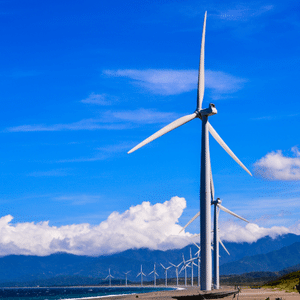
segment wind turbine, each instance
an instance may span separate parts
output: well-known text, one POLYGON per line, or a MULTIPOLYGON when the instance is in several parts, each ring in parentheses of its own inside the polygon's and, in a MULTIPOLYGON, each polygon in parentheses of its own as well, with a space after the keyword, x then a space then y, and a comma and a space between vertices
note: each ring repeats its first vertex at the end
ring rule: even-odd
POLYGON ((181 273, 184 268, 185 272, 185 286, 187 286, 187 267, 190 267, 190 262, 185 261, 184 256, 182 253, 183 261, 183 265, 179 273, 181 273))
POLYGON ((184 262, 179 263, 181 264, 175 265, 170 262, 171 265, 175 267, 176 271, 176 275, 177 281, 176 282, 176 286, 178 286, 178 277, 179 273, 178 270, 179 266, 184 262))
POLYGON ((165 286, 167 286, 167 270, 173 266, 166 267, 168 268, 165 267, 160 263, 163 268, 164 268, 165 278, 165 286))
POLYGON ((211 238, 211 224, 210 177, 210 169, 209 132, 227 153, 247 172, 252 176, 250 172, 229 148, 208 121, 208 117, 217 114, 217 110, 214 104, 210 103, 208 108, 204 109, 202 107, 205 86, 204 81, 204 59, 205 37, 207 12, 205 12, 202 36, 200 58, 198 77, 197 102, 197 106, 195 112, 189 115, 184 116, 172 122, 146 139, 130 150, 128 153, 131 153, 163 135, 196 118, 202 120, 201 153, 201 164, 200 187, 200 210, 201 214, 200 225, 201 262, 201 290, 211 290, 212 276, 211 238))
POLYGON ((218 198, 214 201, 215 195, 215 191, 213 181, 212 172, 211 175, 211 194, 212 200, 211 204, 214 205, 214 228, 213 232, 214 232, 213 236, 214 250, 214 272, 213 283, 215 287, 215 289, 219 289, 219 243, 220 243, 229 256, 230 254, 224 245, 219 237, 218 217, 219 217, 220 210, 222 210, 248 223, 249 223, 249 221, 234 213, 220 204, 223 202, 218 198))
POLYGON ((111 278, 115 278, 111 275, 110 271, 110 267, 109 270, 109 274, 105 279, 105 281, 108 277, 109 279, 109 285, 111 288, 111 278))
POLYGON ((127 276, 129 272, 130 272, 132 271, 128 271, 124 273, 125 275, 125 286, 127 287, 128 286, 127 283, 127 276))
POLYGON ((187 261, 191 263, 191 286, 193 286, 193 280, 194 282, 193 275, 193 266, 197 266, 194 262, 194 260, 192 256, 191 247, 190 250, 190 259, 187 261))
POLYGON ((156 286, 156 275, 159 276, 156 272, 156 263, 154 263, 154 267, 153 271, 148 274, 149 275, 153 273, 154 275, 154 286, 156 286))
POLYGON ((194 243, 198 248, 198 250, 195 255, 197 255, 198 267, 198 285, 200 288, 200 254, 201 248, 195 243, 194 243))
POLYGON ((143 276, 147 276, 143 273, 142 268, 142 264, 141 267, 141 272, 137 274, 139 275, 135 276, 138 277, 140 274, 141 276, 141 286, 143 286, 143 276))

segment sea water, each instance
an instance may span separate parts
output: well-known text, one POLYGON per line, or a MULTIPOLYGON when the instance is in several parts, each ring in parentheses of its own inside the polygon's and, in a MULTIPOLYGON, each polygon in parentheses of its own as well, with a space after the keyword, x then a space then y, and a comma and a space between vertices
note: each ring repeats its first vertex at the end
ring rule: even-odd
POLYGON ((41 287, 31 288, 0 288, 0 299, 11 300, 51 300, 68 299, 101 297, 106 296, 113 295, 132 294, 139 293, 143 293, 166 290, 172 290, 173 288, 142 287, 132 287, 127 287, 53 287, 45 288, 47 287, 39 288, 41 287))

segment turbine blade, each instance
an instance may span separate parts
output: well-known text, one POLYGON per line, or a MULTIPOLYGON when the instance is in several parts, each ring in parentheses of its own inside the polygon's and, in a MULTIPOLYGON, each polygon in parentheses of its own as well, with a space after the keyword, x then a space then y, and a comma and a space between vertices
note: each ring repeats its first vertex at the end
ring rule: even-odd
POLYGON ((187 224, 183 227, 179 233, 181 233, 184 229, 185 231, 185 228, 189 225, 199 216, 200 216, 200 212, 198 212, 187 224))
POLYGON ((230 254, 228 250, 227 250, 225 246, 221 240, 220 238, 219 241, 219 242, 227 253, 229 256, 230 254))
POLYGON ((148 276, 152 274, 154 271, 153 271, 149 273, 148 276))
POLYGON ((248 174, 252 176, 251 172, 247 169, 244 165, 236 156, 226 144, 215 130, 211 125, 212 124, 208 123, 208 129, 211 134, 215 139, 228 154, 244 169, 248 174))
POLYGON ((200 245, 199 247, 195 242, 193 242, 196 247, 197 245, 198 249, 200 249, 200 245))
POLYGON ((180 118, 167 125, 149 137, 130 150, 128 153, 129 154, 133 152, 147 144, 163 135, 192 120, 197 117, 197 113, 192 113, 194 114, 187 115, 180 118))
POLYGON ((206 24, 206 20, 207 12, 205 12, 203 27, 202 38, 201 44, 200 59, 199 65, 198 80, 197 100, 197 109, 199 112, 202 108, 202 104, 204 95, 204 89, 205 85, 204 78, 204 58, 205 40, 206 24))
POLYGON ((163 268, 166 269, 163 265, 164 264, 160 263, 163 268))
POLYGON ((249 221, 245 219, 234 213, 228 209, 219 204, 216 205, 222 210, 242 220, 248 223, 249 223, 249 221))

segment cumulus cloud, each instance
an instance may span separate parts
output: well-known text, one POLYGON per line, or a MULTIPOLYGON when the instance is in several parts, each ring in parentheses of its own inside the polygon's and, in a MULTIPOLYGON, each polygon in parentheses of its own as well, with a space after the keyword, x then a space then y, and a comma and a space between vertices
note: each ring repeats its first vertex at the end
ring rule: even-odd
MULTIPOLYGON (((198 70, 174 70, 166 69, 168 70, 152 69, 144 70, 128 69, 123 70, 107 70, 103 71, 104 74, 113 77, 125 77, 131 79, 133 84, 136 84, 156 94, 167 95, 173 95, 191 91, 197 88, 198 70)), ((235 92, 240 89, 241 89, 246 80, 242 78, 239 78, 227 73, 219 71, 206 70, 206 76, 205 80, 206 88, 211 89, 215 99, 224 97, 224 94, 228 95, 235 92)))
POLYGON ((281 150, 273 151, 269 153, 263 157, 254 164, 256 174, 266 179, 273 180, 300 180, 300 153, 298 147, 293 147, 292 150, 293 156, 291 157, 284 156, 281 150))
POLYGON ((147 247, 151 249, 161 249, 180 248, 190 243, 191 233, 178 233, 183 228, 178 224, 178 220, 186 206, 186 202, 184 198, 174 197, 171 200, 153 205, 147 202, 131 207, 123 213, 113 212, 107 219, 96 226, 92 226, 88 224, 77 224, 58 227, 54 226, 50 226, 48 221, 37 223, 31 222, 11 224, 13 217, 9 215, 0 218, 0 255, 18 254, 31 255, 47 255, 57 252, 66 252, 81 255, 91 255, 93 256, 118 252, 132 248, 136 248, 147 247))
POLYGON ((239 243, 243 242, 252 243, 257 241, 257 240, 266 236, 270 236, 273 239, 280 235, 286 234, 291 232, 289 228, 284 227, 274 226, 270 228, 266 228, 258 226, 257 224, 251 223, 248 224, 244 227, 237 223, 230 221, 229 222, 225 222, 219 227, 223 229, 220 232, 220 238, 225 241, 232 242, 239 242, 239 243))

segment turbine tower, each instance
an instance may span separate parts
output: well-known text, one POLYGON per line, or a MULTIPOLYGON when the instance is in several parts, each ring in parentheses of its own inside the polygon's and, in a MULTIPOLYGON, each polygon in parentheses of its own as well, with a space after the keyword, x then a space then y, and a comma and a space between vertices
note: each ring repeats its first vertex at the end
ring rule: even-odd
POLYGON ((128 286, 127 283, 127 276, 129 272, 130 272, 132 271, 128 271, 124 273, 125 275, 125 286, 127 287, 128 286))
POLYGON ((211 202, 210 197, 211 193, 210 180, 210 164, 209 141, 208 131, 221 146, 243 169, 251 175, 250 171, 249 171, 235 155, 221 138, 208 121, 208 117, 217 114, 217 110, 214 104, 210 103, 208 108, 204 109, 202 107, 205 86, 204 81, 204 53, 205 43, 206 21, 207 12, 205 12, 202 37, 199 68, 198 77, 197 102, 197 107, 194 113, 182 117, 169 124, 146 139, 130 150, 128 153, 131 153, 161 136, 198 117, 202 122, 201 151, 200 193, 200 213, 201 211, 200 228, 201 264, 201 290, 207 291, 211 290, 212 280, 212 267, 211 244, 211 202))
POLYGON ((163 268, 164 268, 165 278, 165 285, 167 288, 167 270, 172 267, 170 266, 166 268, 167 267, 165 267, 160 263, 163 268))
POLYGON ((140 274, 141 276, 141 286, 143 286, 143 276, 147 276, 143 273, 142 268, 142 264, 141 267, 141 272, 137 274, 139 275, 135 276, 138 277, 140 274))
POLYGON ((153 271, 148 274, 149 275, 151 275, 153 272, 154 276, 154 286, 156 286, 156 275, 159 276, 156 272, 156 263, 154 263, 154 267, 153 271))
POLYGON ((109 270, 109 274, 105 279, 105 281, 108 277, 109 279, 109 285, 111 288, 111 278, 115 278, 111 275, 110 271, 110 267, 109 270))

